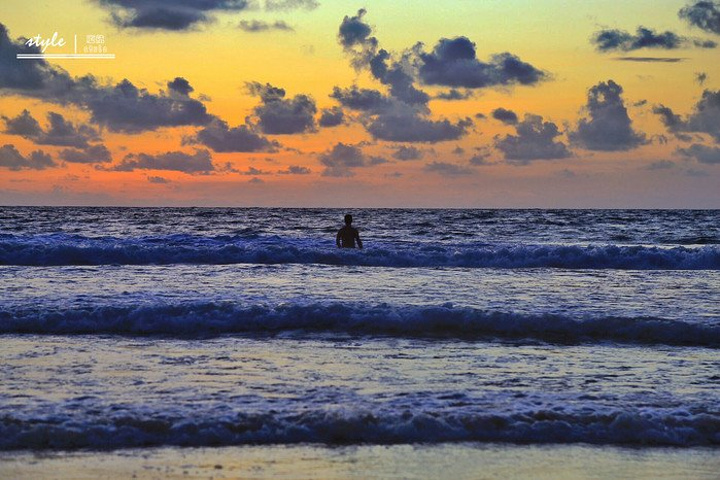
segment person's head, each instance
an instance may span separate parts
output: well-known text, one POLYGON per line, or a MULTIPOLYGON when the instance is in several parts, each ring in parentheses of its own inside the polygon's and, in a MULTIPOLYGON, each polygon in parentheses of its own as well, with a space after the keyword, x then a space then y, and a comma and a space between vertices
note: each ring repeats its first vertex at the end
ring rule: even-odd
POLYGON ((352 222, 353 220, 352 215, 348 214, 346 214, 344 218, 345 224, 349 226, 352 222))

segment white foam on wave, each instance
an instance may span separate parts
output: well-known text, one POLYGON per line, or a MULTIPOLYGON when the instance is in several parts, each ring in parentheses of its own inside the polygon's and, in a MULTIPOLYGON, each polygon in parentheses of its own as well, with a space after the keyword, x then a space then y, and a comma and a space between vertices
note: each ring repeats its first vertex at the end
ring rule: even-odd
POLYGON ((0 310, 0 333, 53 334, 105 334, 189 336, 203 337, 231 334, 272 334, 291 331, 342 333, 407 337, 434 337, 470 339, 492 338, 531 339, 563 343, 609 341, 637 344, 660 344, 720 347, 720 325, 679 321, 648 317, 600 317, 576 318, 555 314, 529 314, 489 311, 450 305, 426 306, 344 303, 328 303, 265 305, 243 305, 230 302, 190 302, 179 304, 161 304, 141 306, 106 306, 76 309, 36 309, 25 307, 0 310))
POLYGON ((51 419, 20 419, 7 416, 0 418, 0 450, 33 449, 113 449, 167 445, 190 446, 206 446, 260 444, 319 443, 333 445, 357 443, 371 444, 434 443, 464 441, 531 443, 588 443, 592 444, 694 446, 720 444, 720 418, 717 414, 642 410, 595 412, 582 414, 543 410, 519 412, 507 414, 447 412, 443 411, 374 413, 349 411, 308 411, 284 415, 270 413, 244 414, 220 418, 178 418, 135 416, 129 411, 114 418, 76 421, 58 416, 51 419))
POLYGON ((289 263, 397 267, 528 268, 604 269, 697 270, 720 270, 720 247, 712 245, 696 247, 672 247, 605 245, 542 245, 432 244, 393 245, 380 243, 368 246, 365 250, 339 250, 326 241, 287 239, 276 237, 251 240, 233 237, 201 237, 186 235, 134 238, 92 238, 64 235, 53 235, 24 237, 5 235, 0 242, 0 265, 52 266, 63 265, 100 265, 117 264, 140 265, 193 264, 282 264, 289 263))

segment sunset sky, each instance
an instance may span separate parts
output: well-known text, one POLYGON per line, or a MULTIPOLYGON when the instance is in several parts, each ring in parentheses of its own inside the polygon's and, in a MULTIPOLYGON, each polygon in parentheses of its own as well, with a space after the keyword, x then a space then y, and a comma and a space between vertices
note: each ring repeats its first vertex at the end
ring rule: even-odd
POLYGON ((557 207, 720 208, 720 2, 675 0, 483 0, 408 1, 292 0, 76 0, 49 2, 2 0, 0 18, 0 205, 130 205, 436 207, 557 207), (38 47, 25 45, 29 37, 51 38, 55 32, 67 45, 47 48, 45 54, 73 53, 76 35, 79 54, 94 47, 115 55, 115 59, 16 59, 18 53, 41 53, 38 47))

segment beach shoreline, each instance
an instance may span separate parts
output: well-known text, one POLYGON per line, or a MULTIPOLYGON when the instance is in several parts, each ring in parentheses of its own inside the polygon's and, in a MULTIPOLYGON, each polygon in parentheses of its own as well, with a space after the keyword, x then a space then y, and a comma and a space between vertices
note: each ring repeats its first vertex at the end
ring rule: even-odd
POLYGON ((150 479, 155 478, 183 479, 206 478, 281 478, 285 479, 410 478, 505 479, 519 478, 550 479, 672 479, 703 480, 716 479, 720 466, 720 457, 716 448, 646 448, 582 445, 530 445, 463 443, 429 444, 388 446, 366 445, 332 447, 310 444, 292 445, 185 448, 171 447, 106 451, 41 452, 21 451, 0 453, 0 477, 7 478, 61 479, 120 478, 150 479))

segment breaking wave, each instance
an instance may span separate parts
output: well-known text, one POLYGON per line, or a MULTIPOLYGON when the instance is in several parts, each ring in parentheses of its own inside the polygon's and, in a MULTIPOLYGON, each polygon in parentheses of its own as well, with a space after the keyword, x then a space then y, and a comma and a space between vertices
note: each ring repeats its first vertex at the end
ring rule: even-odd
POLYGON ((0 450, 34 449, 111 449, 169 445, 178 446, 213 446, 255 444, 321 443, 330 445, 361 444, 435 443, 461 441, 530 443, 588 443, 592 444, 688 446, 720 444, 720 418, 716 414, 660 409, 597 412, 593 411, 567 413, 549 409, 500 414, 477 412, 461 412, 449 410, 423 412, 393 411, 378 413, 367 411, 310 411, 289 414, 245 413, 219 418, 152 416, 127 411, 110 417, 79 421, 59 415, 51 418, 25 419, 8 416, 0 417, 0 450))
POLYGON ((530 339, 560 343, 583 343, 607 341, 634 344, 690 345, 716 348, 720 346, 720 325, 687 322, 649 317, 601 317, 578 318, 555 314, 524 314, 482 310, 448 304, 436 306, 402 306, 331 303, 263 305, 241 305, 230 302, 195 302, 182 304, 134 306, 104 306, 66 310, 22 308, 0 310, 0 334, 90 334, 157 335, 187 337, 208 337, 233 334, 276 334, 295 331, 378 336, 474 339, 496 338, 505 339, 530 339))
POLYGON ((326 241, 287 239, 279 237, 256 238, 234 237, 201 237, 185 235, 133 238, 94 238, 60 234, 24 237, 9 235, 0 235, 0 265, 47 266, 78 265, 109 265, 228 264, 314 264, 395 267, 525 268, 686 270, 720 270, 720 247, 714 245, 665 247, 609 245, 509 245, 422 243, 391 244, 377 243, 364 250, 339 250, 326 241))

